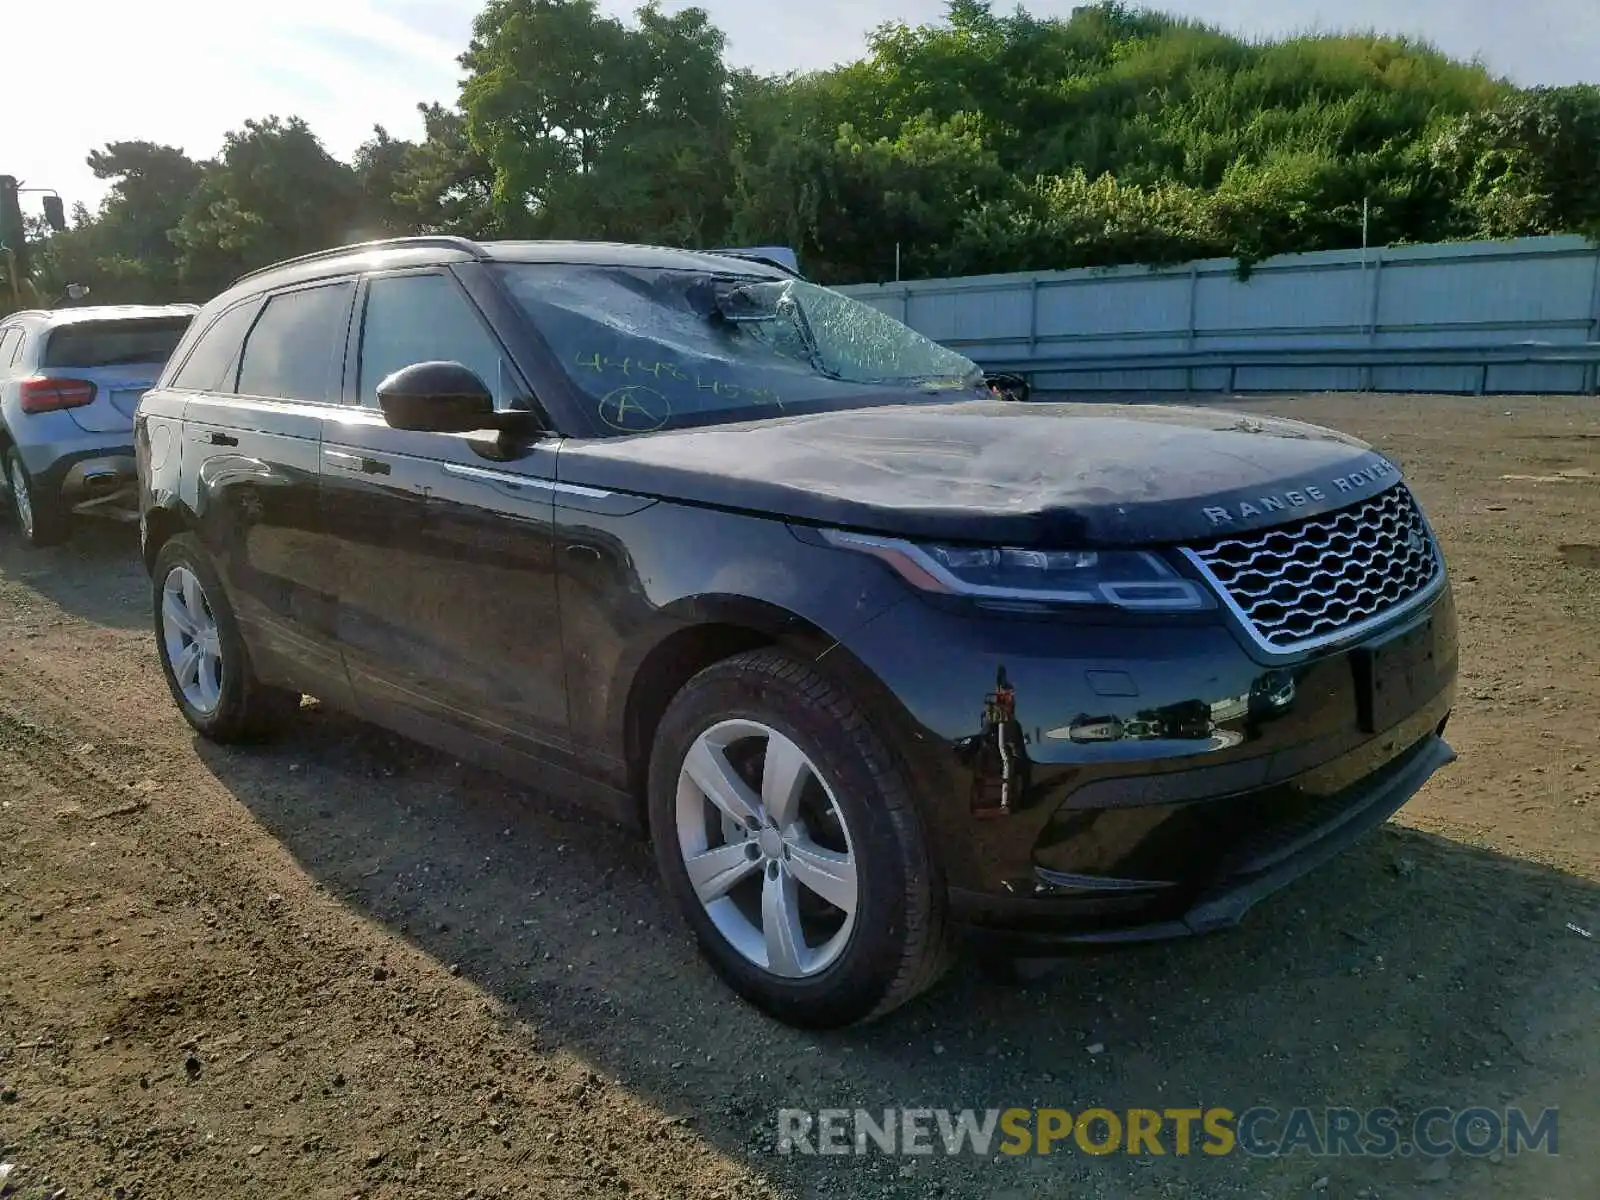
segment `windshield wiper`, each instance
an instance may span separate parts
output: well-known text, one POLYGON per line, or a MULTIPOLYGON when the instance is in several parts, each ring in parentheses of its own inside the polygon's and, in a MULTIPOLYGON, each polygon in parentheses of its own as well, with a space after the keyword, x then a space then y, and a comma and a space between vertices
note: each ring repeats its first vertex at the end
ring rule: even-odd
POLYGON ((808 363, 818 374, 831 379, 845 381, 843 376, 827 366, 818 341, 803 308, 793 295, 791 285, 784 283, 782 293, 772 305, 761 304, 752 293, 753 288, 774 286, 768 284, 743 286, 731 289, 718 298, 716 311, 722 319, 734 324, 769 324, 787 318, 799 335, 808 363))
POLYGON ((841 378, 837 372, 829 369, 824 363, 820 345, 801 305, 790 293, 781 298, 777 307, 779 312, 791 317, 800 335, 814 369, 825 376, 837 379, 841 378))

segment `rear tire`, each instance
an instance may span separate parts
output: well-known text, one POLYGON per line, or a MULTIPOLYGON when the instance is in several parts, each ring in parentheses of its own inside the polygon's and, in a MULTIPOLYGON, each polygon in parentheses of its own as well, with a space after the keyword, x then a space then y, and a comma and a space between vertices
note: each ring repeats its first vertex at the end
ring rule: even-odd
POLYGON ((233 608, 207 555, 190 534, 179 534, 161 547, 152 573, 154 621, 158 656, 173 699, 190 725, 209 740, 222 744, 266 738, 282 729, 299 709, 301 696, 257 681, 233 608))
POLYGON ((950 963, 944 887, 903 775, 854 700, 813 668, 778 651, 760 649, 715 664, 694 677, 669 705, 654 740, 649 779, 650 823, 659 869, 704 958, 732 989, 772 1017, 806 1028, 837 1028, 884 1015, 935 983, 950 963))
POLYGON ((59 544, 67 539, 71 532, 69 515, 62 508, 57 498, 38 491, 17 449, 13 446, 8 448, 5 455, 5 467, 13 517, 24 540, 30 547, 38 549, 59 544))

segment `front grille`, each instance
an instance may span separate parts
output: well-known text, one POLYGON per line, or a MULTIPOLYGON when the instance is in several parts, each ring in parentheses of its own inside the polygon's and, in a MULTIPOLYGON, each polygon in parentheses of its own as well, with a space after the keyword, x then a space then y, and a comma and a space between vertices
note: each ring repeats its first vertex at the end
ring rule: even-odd
POLYGON ((1228 537, 1186 551, 1233 606, 1251 634, 1266 648, 1281 652, 1301 650, 1334 639, 1349 630, 1397 611, 1431 589, 1444 570, 1433 539, 1409 490, 1402 484, 1351 508, 1243 537, 1228 537))

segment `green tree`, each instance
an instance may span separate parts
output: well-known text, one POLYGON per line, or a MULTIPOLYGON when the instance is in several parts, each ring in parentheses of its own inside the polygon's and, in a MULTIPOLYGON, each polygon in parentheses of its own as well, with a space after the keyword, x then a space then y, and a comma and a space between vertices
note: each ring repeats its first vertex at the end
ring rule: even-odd
POLYGON ((1509 95, 1492 108, 1463 115, 1440 136, 1434 148, 1433 163, 1450 173, 1458 189, 1456 232, 1464 236, 1489 238, 1573 231, 1600 237, 1600 86, 1585 85, 1559 88, 1539 88, 1509 95))
POLYGON ((493 197, 499 222, 512 234, 537 231, 559 221, 558 194, 569 178, 593 171, 612 138, 634 120, 641 106, 641 73, 626 29, 617 20, 601 16, 594 0, 491 0, 475 20, 472 40, 460 63, 470 73, 461 91, 469 138, 494 168, 493 197))
POLYGON ((471 143, 493 167, 496 221, 506 231, 529 234, 705 244, 721 239, 729 224, 729 176, 733 142, 729 74, 723 58, 724 36, 698 7, 667 15, 654 0, 638 10, 634 27, 600 14, 593 0, 492 0, 475 25, 473 43, 461 62, 470 71, 461 93, 471 143))
POLYGON ((178 250, 178 268, 184 284, 205 290, 218 290, 239 274, 293 256, 340 243, 365 240, 377 233, 364 210, 357 172, 332 157, 302 119, 247 120, 243 129, 227 134, 222 153, 206 170, 172 236, 178 250))
POLYGON ((488 159, 473 146, 467 132, 465 115, 461 110, 434 103, 417 105, 424 123, 424 139, 408 148, 402 165, 395 178, 391 199, 406 216, 408 227, 417 232, 453 234, 472 237, 494 237, 499 231, 493 203, 495 172, 488 159))
POLYGON ((1360 244, 1363 204, 1369 204, 1375 241, 1415 241, 1447 236, 1452 228, 1451 174, 1433 161, 1428 150, 1440 130, 1515 93, 1508 84, 1410 41, 1372 36, 1307 37, 1251 45, 1199 24, 1108 2, 1079 7, 1065 20, 996 14, 985 0, 953 0, 944 22, 928 26, 886 25, 874 32, 865 59, 824 74, 783 81, 743 111, 761 126, 739 134, 736 226, 752 237, 788 236, 835 277, 884 276, 884 256, 870 248, 908 240, 907 273, 1180 260, 1198 253, 1235 254, 1247 263, 1266 254, 1360 244), (947 165, 948 192, 961 211, 941 213, 939 200, 905 203, 904 182, 883 174, 900 147, 959 122, 961 144, 984 151, 947 165), (877 169, 880 186, 863 187, 825 146, 840 141, 879 152, 856 159, 877 169), (826 230, 838 253, 811 241, 826 230))
POLYGON ((352 163, 365 212, 373 227, 388 236, 417 232, 416 211, 406 201, 402 188, 408 165, 418 149, 415 143, 395 138, 381 125, 376 125, 371 139, 358 147, 352 163))
POLYGON ((551 231, 576 236, 697 246, 724 242, 730 221, 729 180, 733 142, 729 74, 723 60, 724 38, 701 9, 691 7, 669 16, 652 2, 637 12, 638 29, 626 31, 632 82, 639 95, 629 122, 618 128, 600 150, 590 171, 570 177, 560 199, 561 215, 553 215, 551 231))
POLYGON ((109 181, 109 189, 96 215, 78 206, 69 230, 44 239, 49 263, 40 269, 55 283, 78 282, 89 284, 97 301, 116 303, 172 298, 183 294, 170 234, 180 220, 206 169, 177 148, 132 140, 109 144, 88 154, 87 163, 98 179, 109 181))
POLYGON ((333 160, 302 121, 266 118, 230 135, 217 160, 197 163, 173 148, 135 142, 108 145, 90 160, 112 189, 98 214, 80 214, 69 231, 28 243, 44 280, 87 282, 107 299, 202 298, 243 270, 321 246, 389 233, 446 232, 478 237, 581 237, 693 245, 779 242, 795 247, 813 277, 838 281, 933 275, 1234 256, 1244 268, 1267 255, 1359 245, 1365 213, 1374 244, 1580 231, 1600 238, 1600 88, 1522 89, 1416 41, 1363 33, 1247 42, 1200 23, 1108 0, 1078 6, 1062 19, 999 11, 987 0, 949 0, 943 21, 877 27, 862 58, 821 73, 763 76, 727 68, 723 35, 697 7, 670 12, 652 0, 625 22, 601 11, 596 0, 487 0, 460 61, 466 73, 458 105, 422 104, 423 137, 407 142, 378 127, 348 165, 333 160))
POLYGON ((850 123, 840 127, 831 147, 796 139, 779 140, 759 168, 760 184, 746 187, 751 201, 739 228, 747 240, 766 241, 775 237, 797 247, 812 274, 844 282, 893 279, 897 264, 907 278, 953 270, 952 243, 967 211, 1007 190, 1009 181, 992 150, 986 145, 979 120, 964 113, 939 123, 930 114, 906 123, 894 137, 867 138, 850 123))

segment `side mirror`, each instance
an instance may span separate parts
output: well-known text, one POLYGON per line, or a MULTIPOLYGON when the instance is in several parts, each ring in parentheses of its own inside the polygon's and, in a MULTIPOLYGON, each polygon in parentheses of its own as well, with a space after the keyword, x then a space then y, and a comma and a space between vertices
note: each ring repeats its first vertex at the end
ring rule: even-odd
POLYGON ((492 393, 477 374, 458 362, 436 362, 414 363, 386 377, 377 387, 379 405, 387 423, 393 428, 413 431, 457 433, 499 427, 492 393))
POLYGON ((55 232, 64 232, 67 228, 64 201, 59 195, 47 194, 42 199, 43 212, 48 226, 55 232))

